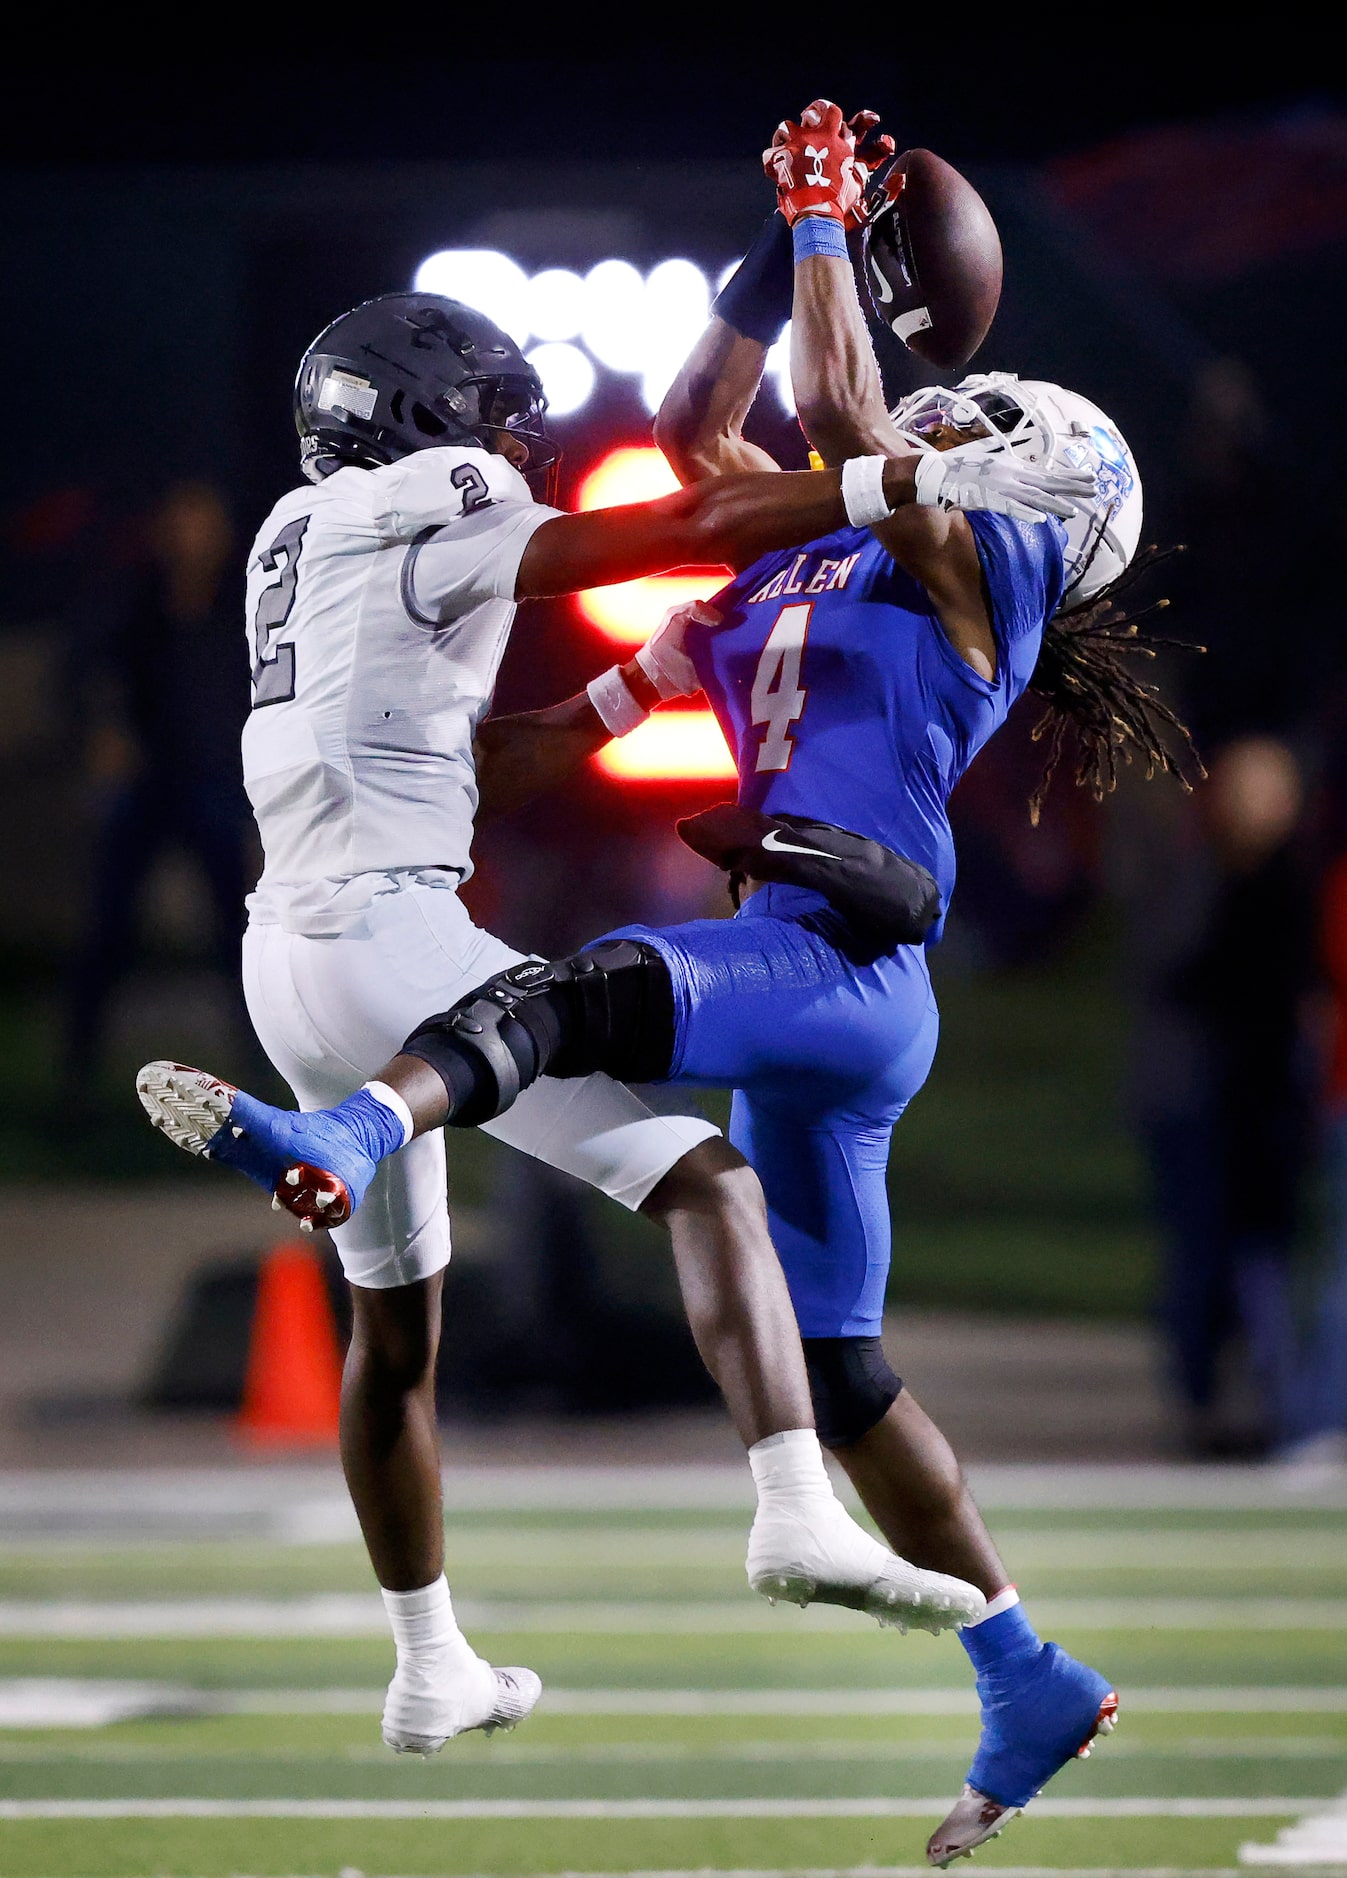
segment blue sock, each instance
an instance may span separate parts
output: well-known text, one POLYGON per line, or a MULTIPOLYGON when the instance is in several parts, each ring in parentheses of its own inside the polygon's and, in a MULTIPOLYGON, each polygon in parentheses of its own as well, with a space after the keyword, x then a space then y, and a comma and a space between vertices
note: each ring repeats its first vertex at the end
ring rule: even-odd
POLYGON ((977 1624, 963 1627, 957 1634, 971 1660, 978 1678, 994 1677, 1003 1669, 1022 1666, 1033 1660, 1044 1647, 1021 1604, 1017 1604, 977 1624))
POLYGON ((377 1162, 400 1149, 404 1144, 404 1124, 392 1109, 362 1088, 334 1107, 330 1112, 350 1129, 360 1146, 373 1162, 377 1162))

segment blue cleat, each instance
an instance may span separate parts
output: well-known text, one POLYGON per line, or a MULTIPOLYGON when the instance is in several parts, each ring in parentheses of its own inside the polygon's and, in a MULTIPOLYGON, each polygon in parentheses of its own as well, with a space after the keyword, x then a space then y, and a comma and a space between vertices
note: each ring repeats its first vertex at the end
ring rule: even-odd
POLYGON ((137 1074, 137 1092, 151 1122, 183 1150, 237 1169, 272 1194, 274 1208, 292 1213, 305 1231, 344 1224, 359 1205, 383 1154, 401 1142, 389 1140, 389 1126, 400 1137, 401 1130, 388 1111, 361 1090, 337 1108, 306 1113, 275 1108, 202 1071, 176 1063, 159 1061, 147 1065, 137 1074))
POLYGON ((1072 1759, 1088 1757, 1094 1737, 1114 1730, 1119 1699, 1105 1678, 1052 1643, 1045 1643, 1029 1656, 1017 1655, 976 1677, 983 1721, 979 1745, 959 1801, 928 1842, 927 1859, 942 1868, 993 1837, 1072 1759))

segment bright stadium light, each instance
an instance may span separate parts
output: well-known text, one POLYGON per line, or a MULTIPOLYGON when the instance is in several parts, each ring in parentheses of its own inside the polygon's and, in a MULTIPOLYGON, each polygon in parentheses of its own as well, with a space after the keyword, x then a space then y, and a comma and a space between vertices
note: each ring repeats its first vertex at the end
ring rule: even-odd
POLYGON ((679 487, 677 479, 662 452, 652 445, 621 447, 610 451, 583 480, 578 493, 578 507, 586 510, 652 500, 676 492, 679 487))
POLYGON ((682 573, 647 577, 639 580, 582 592, 575 597, 582 615, 616 645, 633 646, 644 643, 671 607, 710 596, 726 583, 729 574, 724 569, 704 574, 682 573))
POLYGON ((684 355, 706 324, 709 311, 710 291, 708 282, 701 269, 685 259, 671 259, 661 263, 651 270, 646 283, 647 316, 645 331, 652 351, 677 350, 684 355))
MULTIPOLYGON (((615 643, 628 646, 643 643, 671 606, 713 594, 726 583, 726 570, 713 569, 700 572, 684 571, 583 591, 575 597, 582 615, 615 643)), ((627 446, 610 451, 583 480, 577 493, 577 508, 588 510, 653 500, 676 491, 678 482, 662 453, 652 446, 627 446)))
MULTIPOLYGON (((615 257, 600 260, 583 275, 566 268, 548 266, 531 276, 508 255, 489 249, 444 249, 424 258, 416 272, 413 286, 462 301, 488 315, 522 348, 531 338, 548 346, 569 346, 611 372, 637 376, 641 399, 650 412, 655 411, 708 319, 713 286, 707 273, 692 261, 677 256, 658 263, 645 276, 628 260, 615 257)), ((573 360, 552 362, 557 386, 548 393, 557 414, 578 409, 595 390, 595 376, 585 381, 573 360)), ((769 355, 768 374, 787 409, 791 411, 787 353, 779 346, 769 355)), ((733 262, 716 275, 717 286, 723 285, 738 264, 733 262)))
POLYGON ((584 318, 585 292, 583 279, 571 270, 550 267, 533 276, 528 283, 528 319, 530 334, 544 341, 570 341, 579 335, 584 318))
POLYGON ((618 372, 634 372, 643 370, 648 349, 644 331, 646 300, 645 280, 630 262, 610 258, 591 268, 584 280, 584 304, 581 334, 588 350, 601 363, 618 372))
POLYGON ((567 342, 552 342, 539 345, 527 354, 528 361, 539 374, 548 403, 548 414, 560 417, 573 413, 584 405, 595 387, 595 368, 582 350, 567 342))
POLYGON ((733 780, 736 774, 733 760, 718 723, 710 710, 659 710, 634 731, 606 745, 595 757, 596 766, 605 774, 624 781, 654 781, 659 782, 733 780))
POLYGON ((773 385, 782 406, 788 414, 794 415, 796 410, 790 371, 790 347, 791 325, 788 321, 783 332, 767 354, 764 367, 764 378, 773 385))
POLYGON ((437 293, 465 303, 498 324, 519 345, 529 337, 528 277, 518 263, 497 251, 476 249, 448 250, 430 255, 417 269, 413 286, 419 290, 437 293))
POLYGON ((646 280, 645 339, 647 348, 642 378, 642 397, 648 411, 656 411, 675 376, 706 324, 709 312, 710 290, 705 274, 694 264, 684 259, 669 259, 654 267, 646 280))

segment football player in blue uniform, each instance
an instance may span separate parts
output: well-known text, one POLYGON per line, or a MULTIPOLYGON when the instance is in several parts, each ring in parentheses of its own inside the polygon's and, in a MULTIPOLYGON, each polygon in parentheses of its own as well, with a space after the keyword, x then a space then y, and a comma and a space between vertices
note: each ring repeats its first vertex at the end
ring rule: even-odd
MULTIPOLYGON (((372 1086, 395 1097, 413 1132, 492 1119, 545 1072, 733 1088, 732 1136, 759 1175, 804 1342, 820 1438, 835 1452, 882 1531, 910 1557, 979 1586, 988 1615, 960 1632, 977 1674, 984 1728, 964 1793, 927 1848, 936 1865, 973 1850, 1113 1721, 1117 1700, 1106 1678, 1036 1637, 945 1440, 887 1365, 880 1339, 891 1235, 885 1176, 891 1130, 931 1067, 939 1024, 923 945, 939 938, 955 875, 946 800, 960 776, 1027 686, 1054 709, 1050 765, 1069 724, 1081 742, 1081 780, 1106 785, 1123 743, 1137 744, 1154 767, 1175 768, 1153 722, 1170 714, 1125 668, 1136 627, 1113 606, 1114 583, 1132 561, 1140 526, 1140 484, 1125 440, 1100 410, 1063 389, 996 374, 917 394, 887 412, 841 226, 857 194, 854 140, 835 108, 818 105, 775 146, 782 218, 746 262, 661 410, 656 436, 684 481, 773 465, 740 434, 772 340, 791 307, 771 303, 783 240, 794 260, 792 370, 802 423, 823 461, 842 465, 848 526, 746 566, 711 603, 668 620, 637 672, 595 680, 571 727, 578 740, 629 730, 658 699, 704 687, 737 760, 740 800, 684 825, 685 839, 754 887, 734 920, 622 929, 567 960, 518 963, 416 1030, 372 1086), (1089 471, 1092 498, 1065 523, 986 492, 987 466, 1009 460, 1089 471), (883 457, 913 446, 944 487, 939 502, 892 509, 881 487, 883 457)), ((239 1098, 252 1172, 309 1221, 357 1205, 379 1159, 408 1138, 401 1125, 377 1140, 364 1090, 336 1108, 297 1116, 239 1098)))
MULTIPOLYGON (((739 565, 845 521, 841 473, 717 476, 654 502, 571 516, 536 500, 529 479, 552 462, 541 381, 506 333, 460 302, 418 292, 380 296, 335 320, 304 355, 294 396, 304 478, 262 522, 248 568, 254 706, 243 736, 244 770, 265 856, 243 949, 245 992, 258 1037, 303 1106, 320 1114, 384 1062, 427 1008, 446 1008, 525 957, 475 926, 459 900, 481 788, 495 805, 559 778, 611 735, 611 717, 699 683, 668 680, 675 632, 595 682, 594 694, 518 719, 482 724, 518 603, 711 559, 739 565)), ((433 1416, 441 1277, 450 1254, 443 1139, 414 1132, 412 1111, 392 1089, 364 1088, 365 1170, 385 1159, 357 1216, 365 1182, 353 1166, 344 1199, 322 1161, 350 1141, 351 1103, 330 1140, 319 1120, 298 1166, 281 1137, 295 1120, 198 1071, 162 1061, 143 1068, 137 1086, 148 1112, 178 1145, 249 1173, 295 1212, 329 1225, 352 1293, 353 1329, 342 1394, 342 1459, 398 1647, 382 1732, 397 1752, 433 1752, 458 1733, 522 1720, 540 1693, 532 1670, 492 1668, 461 1635, 442 1568, 444 1535, 433 1416)), ((815 1430, 806 1363, 756 1177, 705 1118, 654 1113, 633 1091, 600 1074, 491 1098, 495 1134, 666 1225, 693 1333, 744 1440, 759 1499, 746 1559, 750 1583, 766 1595, 845 1603, 891 1623, 947 1628, 983 1612, 985 1595, 969 1583, 907 1564, 855 1523, 835 1495, 815 1430)), ((1089 477, 1002 459, 971 476, 951 462, 930 479, 923 454, 904 441, 873 483, 894 502, 1022 503, 1069 516, 1089 477)))

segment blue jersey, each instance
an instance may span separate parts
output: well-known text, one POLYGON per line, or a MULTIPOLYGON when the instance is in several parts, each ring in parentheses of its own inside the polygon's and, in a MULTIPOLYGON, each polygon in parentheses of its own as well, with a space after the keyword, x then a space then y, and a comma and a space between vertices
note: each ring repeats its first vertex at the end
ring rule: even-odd
MULTIPOLYGON (((956 866, 946 804, 955 784, 1029 682, 1045 626, 1062 594, 1064 529, 1056 522, 1024 524, 987 512, 969 514, 985 579, 997 649, 996 680, 981 678, 952 647, 921 584, 899 567, 869 531, 845 528, 804 547, 762 557, 715 597, 724 626, 690 631, 687 643, 699 676, 736 760, 740 803, 767 812, 809 816, 873 838, 929 868, 948 907, 956 866)), ((943 911, 930 939, 943 931, 943 911)))
MULTIPOLYGON (((899 568, 868 531, 849 529, 757 562, 718 595, 722 627, 689 631, 687 648, 737 760, 740 801, 754 808, 821 819, 877 839, 930 869, 946 906, 955 881, 947 800, 957 781, 1030 680, 1045 626, 1062 593, 1064 531, 1054 522, 1027 524, 980 512, 969 516, 979 551, 996 642, 997 678, 982 680, 952 648, 921 585, 899 568)), ((905 945, 867 964, 841 950, 834 927, 816 917, 820 895, 780 884, 753 891, 734 920, 704 919, 669 928, 629 927, 616 934, 649 944, 668 966, 676 1022, 669 1081, 733 1088, 731 1136, 763 1181, 773 1236, 804 1337, 873 1337, 880 1333, 890 1255, 890 1214, 885 1175, 891 1130, 927 1077, 936 1047, 938 1016, 924 948, 905 945)))

